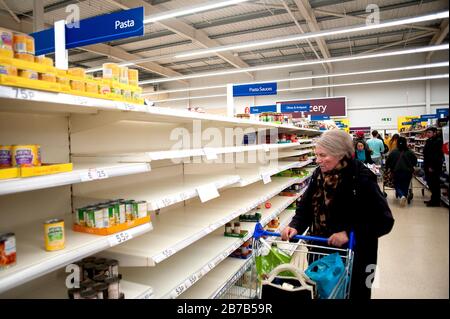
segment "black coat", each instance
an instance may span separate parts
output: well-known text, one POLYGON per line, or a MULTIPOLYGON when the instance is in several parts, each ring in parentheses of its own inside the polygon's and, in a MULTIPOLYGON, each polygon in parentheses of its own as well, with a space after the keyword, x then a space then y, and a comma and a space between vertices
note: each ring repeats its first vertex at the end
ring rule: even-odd
POLYGON ((438 136, 433 136, 426 141, 423 152, 424 160, 424 168, 426 173, 430 167, 435 171, 441 171, 444 157, 443 156, 442 146, 443 144, 442 139, 438 136))
POLYGON ((394 149, 389 155, 386 161, 386 167, 390 169, 395 173, 400 172, 405 172, 411 174, 414 172, 414 168, 417 163, 417 157, 412 151, 408 149, 402 152, 398 149, 394 149))
MULTIPOLYGON (((365 281, 368 275, 366 267, 377 262, 378 237, 391 232, 394 222, 390 208, 378 185, 376 176, 358 160, 350 160, 348 166, 343 169, 341 182, 336 191, 335 196, 329 208, 329 215, 327 221, 327 225, 329 229, 329 235, 343 231, 349 233, 353 229, 355 236, 355 244, 354 251, 355 255, 353 271, 352 292, 353 297, 363 296, 370 297, 370 290, 366 289, 365 281)), ((313 217, 312 198, 316 191, 317 176, 322 173, 318 167, 314 172, 308 187, 297 207, 296 213, 289 225, 301 233, 313 224, 313 217)))

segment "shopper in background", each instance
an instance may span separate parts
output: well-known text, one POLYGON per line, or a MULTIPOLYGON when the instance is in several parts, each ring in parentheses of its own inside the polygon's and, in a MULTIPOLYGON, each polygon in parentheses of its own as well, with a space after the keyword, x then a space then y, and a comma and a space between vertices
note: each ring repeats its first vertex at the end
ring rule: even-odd
POLYGON ((382 140, 383 146, 384 148, 382 153, 383 155, 389 152, 389 148, 388 147, 384 141, 383 136, 382 138, 381 134, 378 134, 377 137, 381 142, 382 140))
POLYGON ((374 163, 371 157, 370 150, 367 145, 363 140, 359 140, 361 141, 357 141, 355 147, 355 158, 366 164, 372 164, 374 163))
POLYGON ((372 138, 367 141, 367 143, 369 147, 372 152, 371 156, 373 161, 376 165, 381 165, 382 161, 382 155, 384 152, 384 142, 377 138, 379 134, 377 130, 372 131, 372 138))
POLYGON ((354 150, 351 136, 342 130, 332 130, 323 133, 316 143, 316 161, 319 166, 314 172, 308 187, 297 208, 296 213, 289 225, 282 232, 282 239, 286 240, 304 231, 307 227, 311 227, 311 235, 328 237, 328 245, 342 247, 348 243, 350 231, 354 231, 355 236, 354 259, 350 298, 357 298, 370 299, 371 291, 369 276, 373 276, 373 270, 377 260, 378 238, 390 232, 394 224, 394 220, 386 200, 379 188, 376 176, 364 165, 359 161, 352 158, 354 150))
POLYGON ((389 142, 390 143, 387 143, 389 150, 389 152, 391 152, 395 149, 397 148, 397 143, 399 136, 399 134, 394 134, 391 138, 389 142))
POLYGON ((440 206, 440 176, 442 171, 443 157, 442 145, 443 145, 442 139, 440 137, 437 133, 437 129, 434 127, 429 127, 426 131, 427 140, 423 150, 424 160, 424 168, 426 181, 428 186, 431 193, 431 197, 430 201, 425 201, 426 205, 430 207, 436 207, 440 206))
POLYGON ((409 187, 413 175, 414 169, 417 163, 417 158, 415 154, 408 148, 406 138, 402 137, 399 137, 397 143, 397 148, 392 151, 389 155, 386 161, 386 167, 393 172, 393 178, 395 190, 396 198, 400 198, 400 204, 403 208, 406 205, 407 201, 409 187))

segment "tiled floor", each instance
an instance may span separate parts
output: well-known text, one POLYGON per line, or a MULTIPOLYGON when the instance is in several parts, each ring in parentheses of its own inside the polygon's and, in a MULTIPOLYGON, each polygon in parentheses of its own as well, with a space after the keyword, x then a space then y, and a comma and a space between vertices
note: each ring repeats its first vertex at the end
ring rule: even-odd
POLYGON ((422 299, 449 298, 449 211, 448 207, 432 208, 426 207, 423 201, 429 199, 429 193, 425 192, 425 198, 422 197, 420 185, 415 180, 414 187, 414 199, 408 207, 401 208, 395 199, 392 191, 387 191, 390 206, 396 221, 392 232, 379 240, 378 261, 378 273, 374 281, 378 284, 378 288, 373 287, 372 298, 383 299, 401 299, 418 298, 422 299))

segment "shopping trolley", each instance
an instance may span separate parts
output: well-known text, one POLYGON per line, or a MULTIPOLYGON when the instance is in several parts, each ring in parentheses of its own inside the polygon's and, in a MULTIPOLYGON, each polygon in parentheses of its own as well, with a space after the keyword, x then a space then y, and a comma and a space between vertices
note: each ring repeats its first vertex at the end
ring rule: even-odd
MULTIPOLYGON (((269 284, 276 274, 282 271, 291 271, 296 277, 290 277, 290 279, 298 279, 302 282, 301 274, 305 277, 304 272, 310 264, 326 256, 338 252, 344 264, 344 269, 335 286, 327 299, 349 299, 350 295, 351 278, 354 254, 353 250, 354 244, 354 235, 351 231, 349 238, 349 243, 347 249, 331 247, 327 245, 328 238, 302 235, 292 237, 299 242, 275 241, 271 243, 276 243, 278 248, 291 255, 295 252, 296 256, 294 263, 281 265, 272 270, 267 276, 268 280, 260 280, 259 285, 269 284), (314 242, 318 245, 311 244, 306 242, 314 242)), ((253 239, 254 254, 260 255, 263 248, 269 244, 261 237, 281 237, 280 233, 265 231, 258 222, 255 227, 253 239)), ((262 292, 262 288, 258 289, 260 295, 262 292)), ((288 278, 281 276, 277 278, 288 278)))

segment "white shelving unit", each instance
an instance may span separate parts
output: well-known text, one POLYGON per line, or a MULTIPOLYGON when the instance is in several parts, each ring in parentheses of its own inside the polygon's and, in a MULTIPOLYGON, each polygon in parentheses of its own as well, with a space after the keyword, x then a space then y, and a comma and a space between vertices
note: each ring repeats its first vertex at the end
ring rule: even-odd
MULTIPOLYGON (((45 250, 44 241, 44 232, 42 223, 30 223, 14 229, 16 237, 16 249, 18 253, 17 264, 0 272, 0 293, 20 285, 45 274, 58 269, 78 260, 103 250, 120 244, 124 241, 115 235, 105 236, 100 236, 84 233, 72 231, 69 225, 71 225, 71 216, 64 217, 65 223, 65 231, 66 243, 64 249, 50 252, 45 250)), ((130 229, 126 231, 127 236, 129 240, 152 230, 152 224, 148 223, 130 229)))
POLYGON ((79 163, 81 164, 75 164, 73 170, 74 171, 49 175, 23 178, 17 178, 4 180, 0 180, 0 195, 4 195, 47 188, 92 181, 102 179, 148 172, 151 170, 150 164, 145 163, 112 164, 105 166, 100 166, 97 164, 79 163))
MULTIPOLYGON (((265 185, 260 183, 247 187, 245 193, 238 189, 231 189, 224 192, 220 197, 205 204, 194 203, 180 208, 167 211, 161 215, 152 216, 152 222, 155 229, 151 232, 125 244, 100 253, 104 257, 118 259, 121 266, 139 267, 154 266, 219 228, 237 217, 271 198, 287 187, 299 181, 298 178, 276 178, 269 184, 265 185)), ((287 197, 277 196, 272 199, 272 208, 264 211, 263 221, 267 222, 292 203, 297 197, 287 197)))
MULTIPOLYGON (((164 108, 105 100, 34 90, 0 86, 0 145, 27 144, 40 144, 43 163, 73 163, 75 169, 71 172, 27 178, 0 180, 0 200, 2 219, 0 232, 14 232, 17 245, 17 264, 0 272, 0 294, 9 296, 24 289, 31 294, 18 294, 24 297, 65 298, 65 289, 60 289, 54 275, 68 264, 94 254, 109 254, 120 259, 124 275, 123 287, 128 298, 174 297, 188 280, 198 279, 240 246, 244 239, 224 237, 221 229, 226 222, 275 196, 285 188, 304 178, 280 178, 272 176, 290 168, 307 166, 311 161, 281 161, 277 155, 272 160, 269 154, 281 154, 292 151, 298 154, 312 147, 313 137, 319 135, 319 131, 291 126, 164 108), (115 198, 146 200, 152 213, 152 222, 124 231, 128 242, 122 243, 118 236, 99 236, 71 231, 71 213, 86 202, 93 203, 115 198), (223 139, 209 140, 196 140, 195 131, 199 126, 201 133, 211 129, 225 136, 229 129, 236 130, 236 141, 240 141, 239 129, 253 129, 259 133, 274 129, 309 137, 296 143, 245 145, 228 145, 223 139), (65 215, 65 249, 53 252, 45 252, 42 221, 65 215), (254 163, 250 161, 250 150, 265 155, 264 161, 254 163), (214 158, 221 155, 234 161, 220 163, 214 158), (54 278, 45 283, 44 287, 36 282, 48 276, 54 278), (155 281, 151 275, 139 280, 140 273, 156 273, 155 281), (124 265, 141 266, 146 267, 124 267, 124 265)), ((267 222, 287 207, 296 197, 286 198, 276 197, 262 221, 267 222)))

